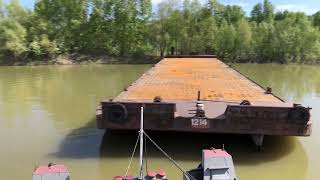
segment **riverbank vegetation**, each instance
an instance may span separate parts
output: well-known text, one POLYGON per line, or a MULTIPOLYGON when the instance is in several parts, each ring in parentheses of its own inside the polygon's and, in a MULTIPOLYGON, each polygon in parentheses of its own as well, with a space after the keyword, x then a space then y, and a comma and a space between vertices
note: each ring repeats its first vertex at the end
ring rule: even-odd
POLYGON ((175 47, 176 54, 215 54, 225 61, 231 62, 286 63, 317 63, 320 59, 320 11, 312 16, 299 12, 275 12, 275 7, 267 0, 256 5, 248 16, 240 6, 232 5, 223 5, 215 0, 209 0, 204 3, 194 0, 164 0, 152 9, 151 0, 37 0, 33 9, 27 9, 21 6, 18 0, 13 0, 7 4, 0 0, 0 61, 7 64, 19 62, 40 61, 47 62, 61 55, 72 54, 105 55, 115 57, 131 57, 162 56, 170 53, 171 47, 175 47))

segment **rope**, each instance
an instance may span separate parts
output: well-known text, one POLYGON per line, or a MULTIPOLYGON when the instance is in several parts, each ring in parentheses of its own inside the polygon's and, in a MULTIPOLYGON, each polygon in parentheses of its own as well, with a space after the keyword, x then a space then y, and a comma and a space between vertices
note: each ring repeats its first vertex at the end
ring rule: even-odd
POLYGON ((133 151, 131 157, 129 164, 126 171, 125 176, 127 176, 132 163, 133 158, 138 144, 140 138, 140 134, 139 133, 137 140, 133 151))
POLYGON ((155 145, 158 149, 159 150, 175 165, 186 177, 186 178, 194 180, 196 180, 192 175, 182 168, 182 166, 181 166, 168 155, 160 146, 147 135, 145 131, 144 132, 145 136, 155 145))

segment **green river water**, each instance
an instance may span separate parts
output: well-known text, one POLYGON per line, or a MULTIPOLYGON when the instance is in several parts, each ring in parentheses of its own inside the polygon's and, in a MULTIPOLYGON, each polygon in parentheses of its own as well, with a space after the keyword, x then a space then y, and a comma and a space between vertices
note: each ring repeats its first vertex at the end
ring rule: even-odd
MULTIPOLYGON (((145 71, 149 69, 152 65, 89 65, 87 66, 50 66, 28 67, 0 67, 0 179, 7 180, 26 180, 32 178, 32 172, 36 164, 46 164, 50 162, 66 164, 71 173, 71 180, 100 180, 111 179, 116 175, 121 175, 125 173, 138 132, 122 133, 106 133, 95 128, 95 109, 101 99, 115 96, 145 71)), ((174 133, 150 133, 164 149, 186 169, 195 168, 201 160, 201 148, 220 147, 224 144, 227 150, 233 155, 238 177, 243 180, 269 180, 273 179, 308 180, 318 180, 320 173, 320 132, 319 128, 320 110, 320 66, 296 65, 280 65, 266 64, 262 65, 250 64, 239 64, 234 66, 243 73, 264 86, 271 86, 275 94, 286 100, 295 102, 312 107, 313 133, 311 137, 266 137, 264 145, 264 151, 259 153, 253 151, 253 147, 250 138, 246 136, 186 134, 174 133)), ((148 152, 148 169, 164 168, 167 172, 169 179, 181 180, 182 175, 172 164, 150 145, 148 152)), ((130 173, 137 173, 138 161, 135 157, 130 173)))

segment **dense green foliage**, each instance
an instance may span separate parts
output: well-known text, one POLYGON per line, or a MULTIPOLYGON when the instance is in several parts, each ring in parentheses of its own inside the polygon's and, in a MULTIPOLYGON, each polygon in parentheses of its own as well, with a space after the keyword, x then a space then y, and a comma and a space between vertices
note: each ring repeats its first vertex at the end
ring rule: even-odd
POLYGON ((196 0, 164 0, 152 11, 151 0, 38 0, 32 10, 26 9, 20 6, 18 0, 12 0, 9 4, 5 4, 0 0, 0 61, 49 60, 61 54, 79 53, 98 54, 105 54, 115 56, 155 55, 163 56, 169 53, 174 46, 177 54, 216 54, 225 61, 236 62, 247 62, 312 63, 319 62, 320 56, 320 11, 312 16, 308 16, 303 13, 285 12, 275 12, 274 6, 267 0, 254 6, 251 15, 247 17, 241 7, 233 5, 223 5, 214 0, 209 0, 203 4, 196 0))

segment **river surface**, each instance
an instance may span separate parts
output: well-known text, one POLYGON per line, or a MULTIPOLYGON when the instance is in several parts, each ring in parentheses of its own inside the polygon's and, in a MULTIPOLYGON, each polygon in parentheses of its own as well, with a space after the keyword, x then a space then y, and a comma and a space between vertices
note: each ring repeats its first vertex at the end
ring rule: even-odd
MULTIPOLYGON (((66 164, 71 173, 71 180, 100 180, 111 179, 116 175, 124 175, 137 137, 137 132, 119 133, 104 132, 95 128, 95 109, 101 99, 108 98, 115 96, 144 72, 149 69, 152 65, 90 65, 86 66, 50 66, 28 67, 0 67, 0 179, 21 180, 31 179, 34 166, 50 162, 66 164)), ((201 148, 220 147, 224 144, 226 149, 233 155, 238 177, 243 180, 269 180, 273 179, 308 180, 319 179, 320 155, 320 131, 319 127, 320 113, 320 66, 296 65, 280 65, 266 64, 262 65, 250 64, 237 64, 233 66, 262 85, 272 87, 275 94, 286 100, 295 102, 312 107, 313 133, 311 137, 269 137, 265 139, 263 152, 258 153, 254 151, 250 138, 246 136, 220 135, 204 135, 169 133, 164 134, 150 133, 153 138, 180 164, 186 169, 195 168, 201 160, 201 148)), ((148 149, 148 169, 164 168, 171 179, 181 180, 182 174, 150 144, 148 149)), ((138 161, 135 157, 130 173, 137 173, 138 161)))

